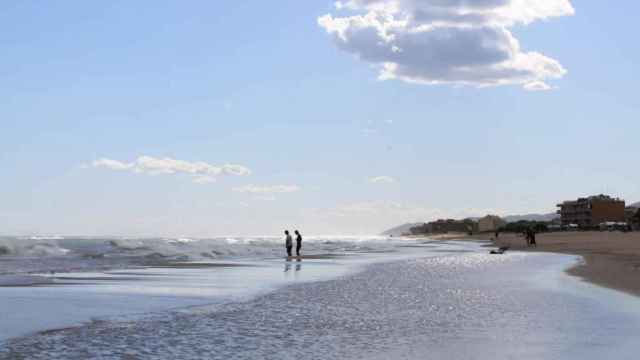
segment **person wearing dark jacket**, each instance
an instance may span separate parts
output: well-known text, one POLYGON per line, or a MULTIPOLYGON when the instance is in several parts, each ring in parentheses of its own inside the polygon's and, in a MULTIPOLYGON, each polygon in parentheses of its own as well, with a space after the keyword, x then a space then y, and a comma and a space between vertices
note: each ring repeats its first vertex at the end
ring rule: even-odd
POLYGON ((302 237, 298 230, 295 230, 296 238, 296 256, 300 256, 300 252, 302 245, 302 237))
POLYGON ((290 258, 292 255, 292 238, 288 230, 285 230, 285 232, 286 238, 285 243, 287 254, 290 258))

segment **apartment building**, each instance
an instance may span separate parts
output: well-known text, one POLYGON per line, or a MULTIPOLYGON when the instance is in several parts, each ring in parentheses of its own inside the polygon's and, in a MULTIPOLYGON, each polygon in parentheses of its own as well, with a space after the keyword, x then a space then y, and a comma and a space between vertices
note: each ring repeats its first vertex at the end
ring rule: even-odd
POLYGON ((566 225, 575 224, 582 228, 586 228, 593 227, 605 222, 625 222, 625 201, 620 199, 601 194, 597 195, 564 202, 557 205, 559 208, 558 212, 561 216, 562 225, 566 225))

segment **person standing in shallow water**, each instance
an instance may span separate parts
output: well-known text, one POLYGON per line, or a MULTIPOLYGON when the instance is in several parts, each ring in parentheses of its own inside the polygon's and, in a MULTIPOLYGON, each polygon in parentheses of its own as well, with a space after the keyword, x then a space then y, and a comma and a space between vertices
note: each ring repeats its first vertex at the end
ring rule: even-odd
POLYGON ((295 230, 296 238, 296 256, 300 256, 300 252, 302 245, 302 237, 298 230, 295 230))
POLYGON ((293 256, 292 255, 292 238, 288 230, 285 230, 286 239, 285 242, 286 250, 289 257, 293 256))

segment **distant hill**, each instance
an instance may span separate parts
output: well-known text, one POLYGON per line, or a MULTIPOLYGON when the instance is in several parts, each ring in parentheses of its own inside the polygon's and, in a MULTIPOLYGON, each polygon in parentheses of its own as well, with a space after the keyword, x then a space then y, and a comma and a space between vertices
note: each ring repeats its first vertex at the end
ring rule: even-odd
POLYGON ((405 233, 409 232, 410 228, 420 225, 424 224, 422 223, 408 223, 386 230, 380 235, 387 236, 400 236, 405 233))
POLYGON ((546 222, 551 221, 559 217, 559 215, 555 213, 550 213, 546 214, 534 214, 516 215, 512 215, 503 217, 504 220, 509 223, 514 222, 525 220, 528 221, 541 221, 546 222))
POLYGON ((634 203, 626 206, 631 207, 640 208, 640 202, 638 202, 634 203))

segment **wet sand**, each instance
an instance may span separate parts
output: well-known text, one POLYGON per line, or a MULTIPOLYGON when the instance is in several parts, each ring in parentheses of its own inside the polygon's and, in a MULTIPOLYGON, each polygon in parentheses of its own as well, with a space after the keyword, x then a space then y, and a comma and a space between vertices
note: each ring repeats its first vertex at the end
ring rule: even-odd
MULTIPOLYGON (((536 234, 537 247, 527 248, 525 240, 521 235, 502 233, 494 243, 498 246, 509 246, 514 250, 549 252, 579 255, 584 258, 584 262, 568 270, 569 274, 577 276, 587 281, 606 287, 622 291, 635 295, 640 296, 640 232, 623 233, 619 232, 559 232, 555 233, 536 234)), ((475 238, 493 240, 493 234, 488 235, 474 236, 475 238)))

